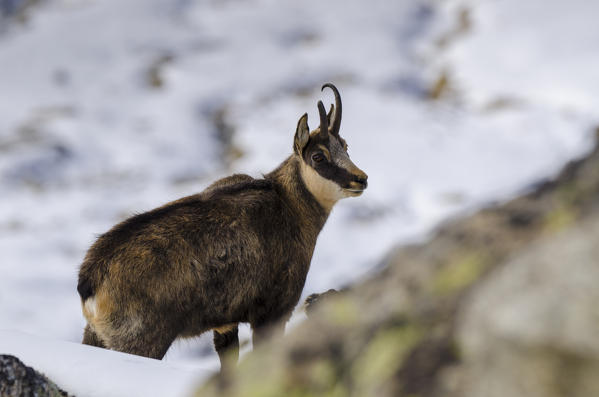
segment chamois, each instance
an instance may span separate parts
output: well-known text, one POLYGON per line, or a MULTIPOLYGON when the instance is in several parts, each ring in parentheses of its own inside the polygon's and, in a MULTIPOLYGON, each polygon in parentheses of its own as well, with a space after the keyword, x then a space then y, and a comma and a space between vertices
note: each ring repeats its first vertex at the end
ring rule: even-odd
POLYGON ((259 343, 270 330, 281 333, 301 295, 318 235, 323 227, 334 204, 341 198, 358 196, 367 188, 367 175, 350 161, 345 140, 339 134, 342 112, 341 98, 336 87, 328 82, 321 89, 330 88, 336 98, 327 115, 322 101, 317 101, 321 126, 310 133, 307 114, 299 118, 294 138, 293 153, 274 170, 260 179, 238 174, 219 180, 200 193, 180 199, 123 221, 98 238, 88 251, 80 268, 77 289, 81 299, 83 314, 87 321, 82 343, 158 359, 162 358, 175 338, 195 336, 213 329, 215 347, 223 367, 226 362, 237 362, 239 348, 237 324, 244 322, 251 324, 253 344, 259 343))

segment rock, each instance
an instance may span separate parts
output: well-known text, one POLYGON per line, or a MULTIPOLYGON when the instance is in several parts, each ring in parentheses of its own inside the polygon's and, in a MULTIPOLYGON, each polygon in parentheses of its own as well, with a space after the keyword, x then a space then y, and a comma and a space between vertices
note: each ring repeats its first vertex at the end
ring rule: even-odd
POLYGON ((504 204, 482 210, 469 217, 452 221, 440 227, 428 243, 398 248, 380 274, 323 299, 311 308, 309 318, 281 339, 273 340, 246 356, 235 372, 219 375, 198 390, 197 396, 363 396, 367 395, 436 397, 520 395, 557 397, 599 395, 599 343, 596 339, 599 325, 599 268, 594 260, 599 254, 599 202, 599 151, 596 147, 586 158, 570 163, 555 180, 541 183, 529 193, 504 204))
POLYGON ((0 355, 0 396, 5 397, 20 397, 24 396, 37 397, 51 397, 68 396, 68 393, 62 390, 44 376, 30 367, 26 366, 16 357, 9 355, 0 355))
POLYGON ((311 316, 316 307, 329 297, 333 296, 339 292, 334 289, 330 289, 323 293, 315 293, 310 295, 305 299, 304 306, 305 311, 308 316, 311 316))
POLYGON ((576 396, 599 396, 599 332, 599 267, 596 262, 599 257, 599 215, 594 217, 569 230, 531 245, 498 269, 486 280, 476 287, 461 309, 457 335, 463 354, 461 396, 486 396, 525 395, 531 397, 576 396))

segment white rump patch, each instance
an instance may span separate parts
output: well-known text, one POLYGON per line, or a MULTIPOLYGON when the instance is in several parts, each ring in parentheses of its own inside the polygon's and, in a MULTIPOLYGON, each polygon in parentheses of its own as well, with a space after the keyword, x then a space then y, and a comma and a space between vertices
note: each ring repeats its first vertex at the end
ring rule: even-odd
POLYGON ((84 302, 83 306, 84 314, 86 314, 86 317, 94 318, 96 315, 97 310, 97 306, 95 297, 90 297, 84 302))

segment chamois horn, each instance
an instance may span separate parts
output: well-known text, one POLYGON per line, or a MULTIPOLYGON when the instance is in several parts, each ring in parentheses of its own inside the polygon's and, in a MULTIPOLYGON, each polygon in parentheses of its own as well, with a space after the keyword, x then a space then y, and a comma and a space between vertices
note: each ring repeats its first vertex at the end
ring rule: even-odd
POLYGON ((328 121, 326 112, 323 103, 319 99, 318 103, 318 107, 320 118, 320 135, 324 138, 328 138, 328 121))
POLYGON ((326 83, 320 88, 322 92, 326 87, 330 88, 333 92, 335 97, 335 104, 333 118, 332 122, 331 133, 335 136, 339 137, 339 133, 342 114, 342 105, 340 95, 338 89, 331 83, 326 83))

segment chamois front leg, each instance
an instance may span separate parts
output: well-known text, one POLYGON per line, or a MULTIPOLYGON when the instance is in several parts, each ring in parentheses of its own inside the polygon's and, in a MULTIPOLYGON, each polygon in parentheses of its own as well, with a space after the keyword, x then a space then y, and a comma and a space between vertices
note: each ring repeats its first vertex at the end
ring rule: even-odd
POLYGON ((215 349, 219 356, 222 371, 230 366, 234 366, 237 362, 239 357, 239 350, 238 327, 236 324, 235 326, 228 328, 215 329, 213 333, 213 338, 215 349))

